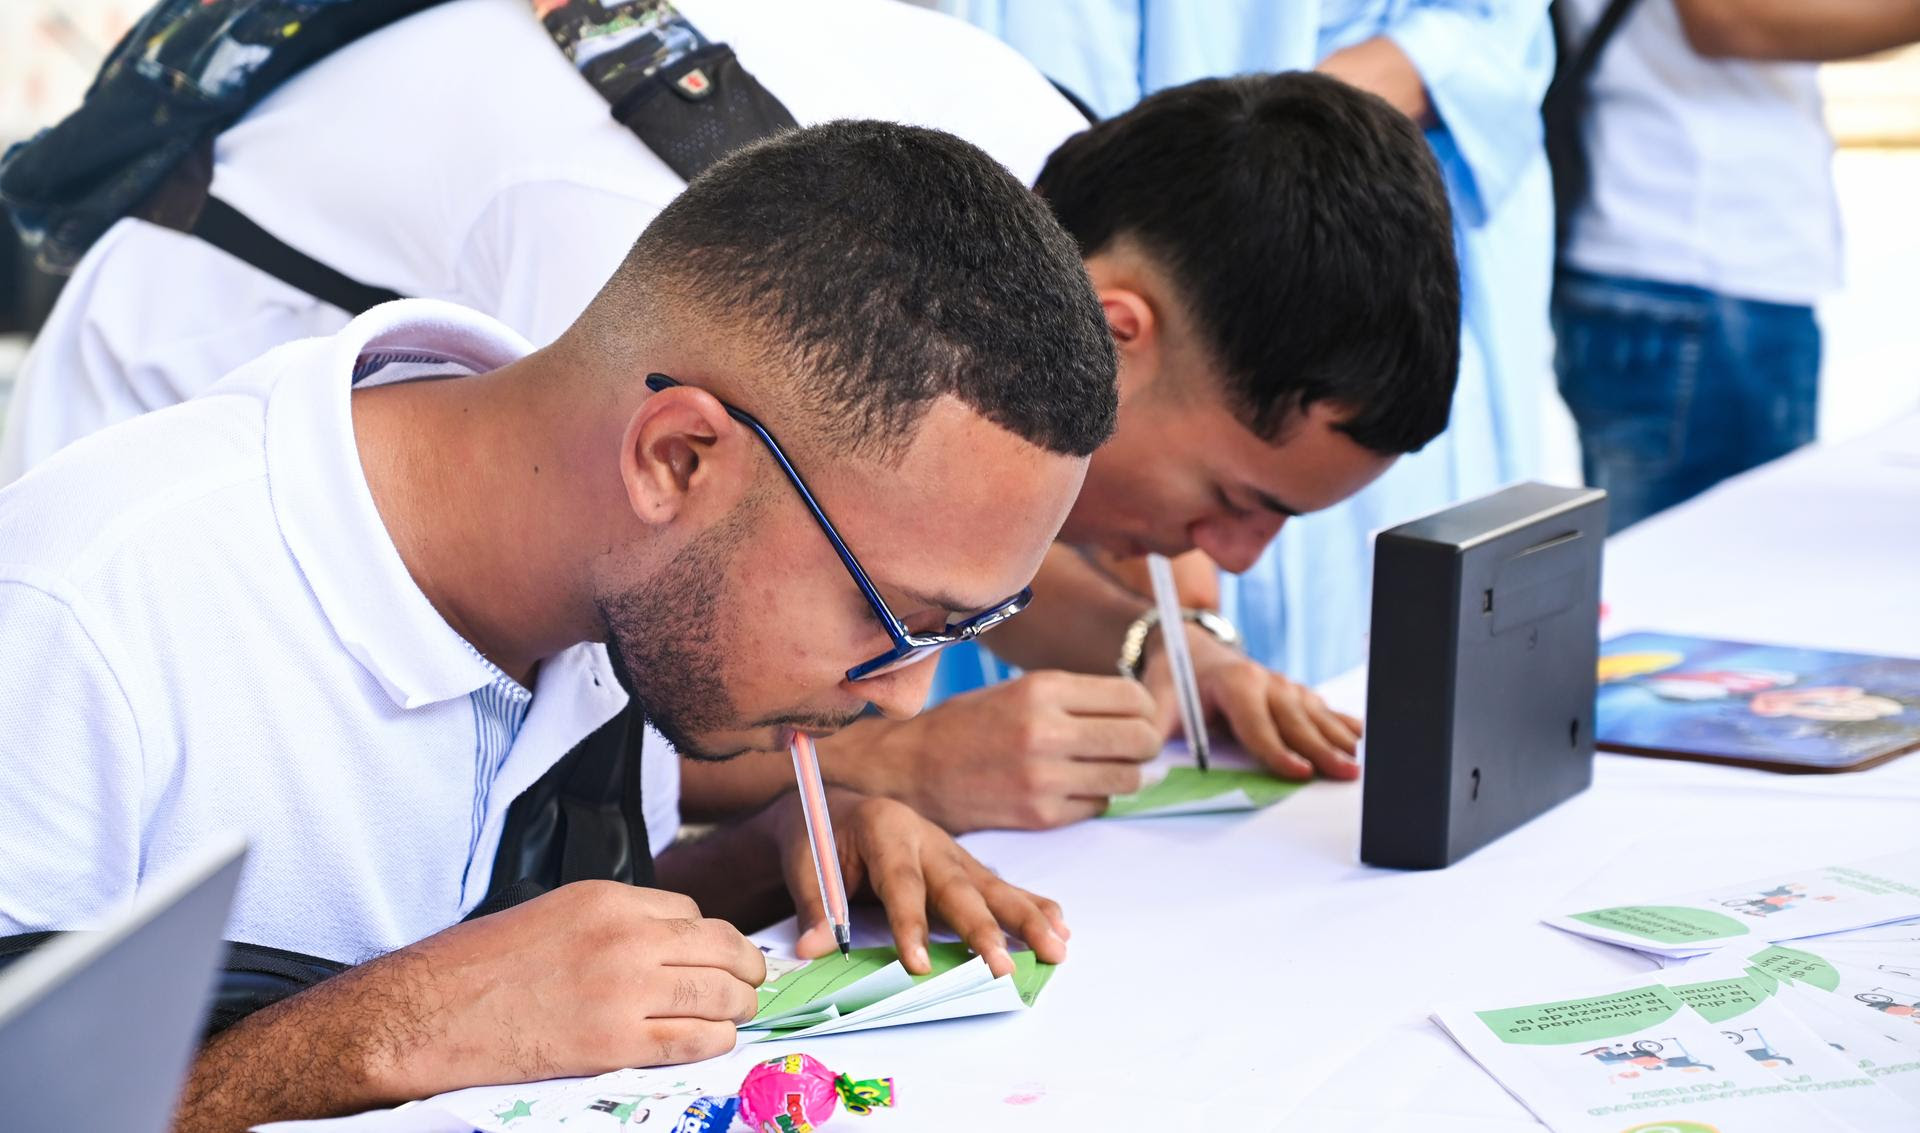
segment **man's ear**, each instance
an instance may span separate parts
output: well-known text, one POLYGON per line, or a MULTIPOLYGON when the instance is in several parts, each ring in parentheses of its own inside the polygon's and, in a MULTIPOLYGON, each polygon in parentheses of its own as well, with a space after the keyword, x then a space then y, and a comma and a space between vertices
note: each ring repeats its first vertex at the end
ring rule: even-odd
POLYGON ((641 522, 655 525, 669 523, 683 515, 696 491, 725 488, 715 480, 724 478, 711 460, 718 440, 741 431, 717 399, 703 390, 679 386, 651 393, 632 413, 623 434, 619 469, 630 507, 641 522))
POLYGON ((1163 326, 1153 305, 1146 296, 1133 289, 1118 286, 1101 288, 1097 290, 1120 360, 1119 375, 1123 399, 1148 384, 1159 369, 1163 326))
POLYGON ((1147 298, 1135 290, 1124 287, 1104 287, 1097 292, 1117 347, 1123 350, 1135 348, 1158 334, 1156 314, 1147 298))

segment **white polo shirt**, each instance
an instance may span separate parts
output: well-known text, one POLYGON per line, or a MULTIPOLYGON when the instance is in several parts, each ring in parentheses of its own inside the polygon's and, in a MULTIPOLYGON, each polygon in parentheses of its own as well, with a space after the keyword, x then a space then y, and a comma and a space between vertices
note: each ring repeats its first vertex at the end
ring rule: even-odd
POLYGON ((90 925, 217 832, 242 831, 252 843, 228 937, 356 963, 456 923, 484 897, 506 813, 515 797, 626 702, 601 645, 579 645, 542 662, 531 693, 494 667, 442 619, 412 579, 387 533, 363 475, 351 422, 351 376, 369 370, 365 382, 494 369, 528 352, 527 341, 489 318, 434 300, 378 307, 333 336, 288 344, 239 369, 205 397, 124 423, 74 444, 0 494, 0 934, 90 925))

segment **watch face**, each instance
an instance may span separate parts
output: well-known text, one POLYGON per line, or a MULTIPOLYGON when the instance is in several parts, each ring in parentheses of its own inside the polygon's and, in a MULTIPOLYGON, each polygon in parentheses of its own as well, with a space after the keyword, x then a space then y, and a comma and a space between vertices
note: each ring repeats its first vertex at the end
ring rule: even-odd
POLYGON ((1210 610, 1192 610, 1187 612, 1187 618, 1226 644, 1238 644, 1239 635, 1233 624, 1224 617, 1210 610))

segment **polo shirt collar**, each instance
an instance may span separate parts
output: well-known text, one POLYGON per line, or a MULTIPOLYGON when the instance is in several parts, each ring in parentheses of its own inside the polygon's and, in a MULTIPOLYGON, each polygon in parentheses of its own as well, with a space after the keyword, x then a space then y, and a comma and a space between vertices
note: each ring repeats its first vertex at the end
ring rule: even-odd
POLYGON ((279 527, 307 582, 343 647, 378 681, 399 708, 411 709, 461 696, 497 679, 501 673, 442 618, 408 571, 378 511, 364 474, 352 424, 350 396, 358 369, 390 359, 423 372, 490 372, 532 351, 529 341, 488 316, 442 301, 414 299, 383 304, 355 318, 337 334, 284 347, 287 359, 266 404, 265 457, 269 488, 279 527))

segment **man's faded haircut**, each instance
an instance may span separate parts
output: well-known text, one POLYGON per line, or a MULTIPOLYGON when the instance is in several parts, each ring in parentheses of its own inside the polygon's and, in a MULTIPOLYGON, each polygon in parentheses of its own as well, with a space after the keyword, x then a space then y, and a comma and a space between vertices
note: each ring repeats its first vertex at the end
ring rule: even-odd
POLYGON ((904 455, 922 415, 942 395, 951 395, 985 418, 1048 452, 1084 458, 1111 435, 1117 414, 1116 358, 1109 331, 1076 246, 1041 201, 980 149, 945 132, 876 121, 847 120, 791 131, 740 150, 701 174, 650 224, 594 305, 622 318, 663 293, 727 320, 741 319, 767 343, 766 358, 794 375, 775 400, 797 408, 813 437, 833 451, 888 461, 904 455))

